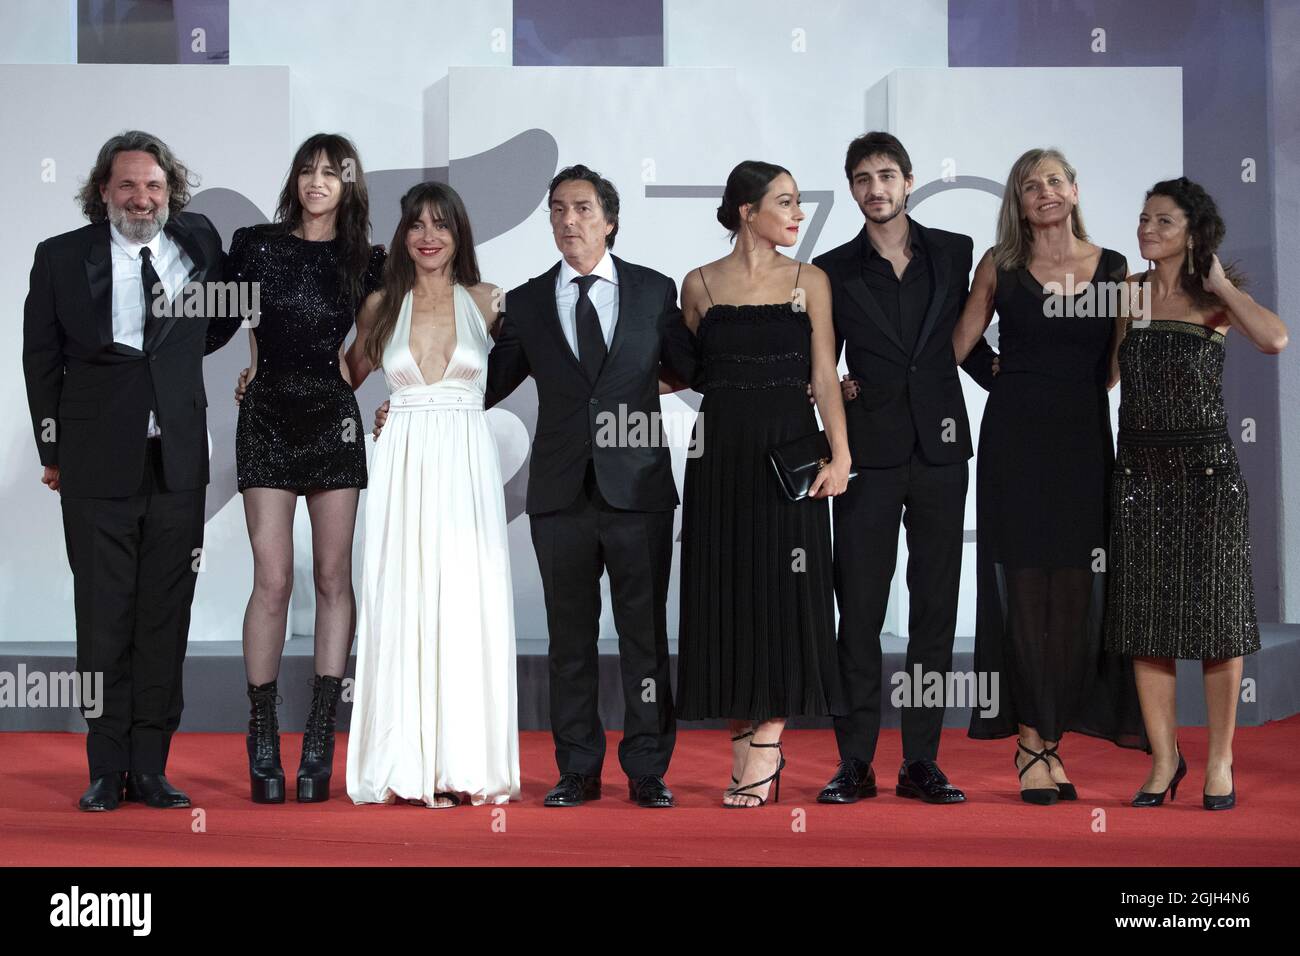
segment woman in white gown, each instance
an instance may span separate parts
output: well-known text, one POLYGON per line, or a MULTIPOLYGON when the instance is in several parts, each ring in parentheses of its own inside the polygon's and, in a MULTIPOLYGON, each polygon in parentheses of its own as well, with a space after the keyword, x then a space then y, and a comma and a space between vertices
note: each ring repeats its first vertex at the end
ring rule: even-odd
POLYGON ((498 318, 491 284, 480 282, 468 218, 458 194, 442 183, 422 183, 403 196, 401 218, 391 246, 382 290, 369 296, 358 320, 358 336, 346 355, 355 384, 380 365, 391 391, 389 418, 375 444, 366 501, 362 590, 360 594, 354 698, 347 752, 347 790, 354 803, 390 803, 403 799, 433 807, 506 802, 519 796, 515 629, 504 501, 498 455, 483 406, 490 328, 498 318))

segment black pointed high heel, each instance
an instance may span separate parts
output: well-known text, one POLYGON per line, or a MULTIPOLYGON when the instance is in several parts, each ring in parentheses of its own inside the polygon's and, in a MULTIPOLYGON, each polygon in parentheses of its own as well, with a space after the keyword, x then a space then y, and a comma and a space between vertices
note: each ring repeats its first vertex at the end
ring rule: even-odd
POLYGON ((759 801, 755 804, 723 804, 727 808, 751 808, 764 806, 767 802, 767 797, 760 797, 756 794, 747 792, 770 782, 772 786, 772 803, 779 803, 779 784, 781 773, 786 765, 781 742, 777 741, 773 743, 751 743, 750 748, 777 748, 780 754, 779 764, 775 772, 767 777, 743 787, 738 786, 731 791, 731 795, 753 797, 759 801))
MULTIPOLYGON (((1074 801, 1078 799, 1077 788, 1070 782, 1062 783, 1054 781, 1057 787, 1060 800, 1070 801, 1074 801)), ((1064 764, 1058 753, 1059 741, 1056 746, 1050 747, 1045 746, 1044 753, 1049 759, 1054 758, 1061 766, 1064 771, 1064 764)))
MULTIPOLYGON (((1022 801, 1035 805, 1045 806, 1055 804, 1060 797, 1059 789, 1053 788, 1037 788, 1021 789, 1020 794, 1022 801)), ((1042 761, 1051 773, 1045 752, 1035 751, 1029 748, 1021 741, 1017 740, 1018 748, 1032 757, 1021 769, 1018 759, 1018 752, 1013 755, 1013 763, 1017 768, 1021 779, 1035 762, 1042 761)))
MULTIPOLYGON (((752 728, 747 731, 737 735, 731 736, 731 742, 734 743, 743 739, 755 736, 752 728)), ((734 791, 735 787, 739 785, 739 780, 733 775, 730 776, 732 786, 727 789, 727 793, 734 791)), ((733 759, 734 762, 734 754, 733 759)))
POLYGON ((1228 795, 1210 795, 1203 792, 1203 809, 1208 810, 1225 810, 1232 809, 1236 805, 1235 782, 1235 775, 1230 765, 1230 777, 1231 789, 1228 795))
POLYGON ((1167 794, 1171 803, 1176 799, 1176 792, 1179 784, 1187 772, 1187 766, 1184 758, 1180 751, 1177 769, 1165 791, 1157 793, 1139 790, 1131 801, 1131 805, 1135 807, 1152 807, 1162 805, 1167 794))

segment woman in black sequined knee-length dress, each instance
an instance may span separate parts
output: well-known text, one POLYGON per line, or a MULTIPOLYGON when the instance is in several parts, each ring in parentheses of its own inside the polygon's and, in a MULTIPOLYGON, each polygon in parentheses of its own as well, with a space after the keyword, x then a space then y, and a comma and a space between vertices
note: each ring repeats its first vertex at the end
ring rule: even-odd
POLYGON ((1128 323, 1118 354, 1121 400, 1117 458, 1111 485, 1112 519, 1106 624, 1107 647, 1134 658, 1139 696, 1154 759, 1150 775, 1132 801, 1135 806, 1155 806, 1174 796, 1187 764, 1178 748, 1175 703, 1175 660, 1181 658, 1202 660, 1209 728, 1209 744, 1203 791, 1204 809, 1228 809, 1236 804, 1231 750, 1244 656, 1260 649, 1251 567, 1248 492, 1228 430, 1222 393, 1225 335, 1232 327, 1263 352, 1276 353, 1287 344, 1287 332, 1280 319, 1237 288, 1215 255, 1225 229, 1211 196, 1184 177, 1156 184, 1148 194, 1138 225, 1139 250, 1154 268, 1133 279, 1143 305, 1139 320, 1128 323))
POLYGON ((237 230, 230 245, 229 270, 235 282, 257 284, 259 316, 251 331, 252 365, 241 377, 236 445, 238 488, 242 492, 254 561, 254 583, 244 620, 243 639, 251 712, 248 746, 252 800, 278 803, 285 799, 275 706, 293 574, 293 525, 298 496, 305 496, 311 522, 315 604, 315 677, 297 784, 297 800, 308 803, 328 799, 336 708, 356 623, 351 558, 359 491, 366 486, 366 431, 339 352, 366 295, 380 287, 384 250, 370 245, 367 194, 356 148, 342 135, 316 134, 299 147, 282 191, 274 224, 237 230))

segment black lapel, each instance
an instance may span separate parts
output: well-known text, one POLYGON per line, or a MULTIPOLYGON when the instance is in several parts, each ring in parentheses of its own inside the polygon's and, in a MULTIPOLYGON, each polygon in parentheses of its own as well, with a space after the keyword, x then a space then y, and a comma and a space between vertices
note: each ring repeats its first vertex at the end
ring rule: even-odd
MULTIPOLYGON (((202 254, 202 250, 192 233, 182 222, 170 221, 164 228, 165 234, 182 249, 191 262, 191 269, 187 275, 186 282, 192 281, 204 273, 206 262, 202 254)), ((183 288, 181 294, 172 301, 172 308, 169 315, 165 317, 151 338, 143 343, 145 352, 151 352, 160 346, 179 318, 178 313, 184 305, 185 296, 183 288)))
POLYGON ((205 273, 208 263, 203 253, 203 249, 193 231, 182 222, 173 220, 166 226, 164 231, 175 241, 179 244, 191 261, 192 267, 187 279, 192 280, 205 273))
POLYGON ((931 241, 927 230, 909 217, 910 228, 917 230, 920 241, 925 247, 930 266, 932 289, 928 308, 918 335, 913 355, 920 354, 927 339, 936 325, 942 304, 945 300, 949 282, 951 278, 951 270, 945 250, 941 250, 931 241))
POLYGON ((556 284, 562 264, 558 263, 541 276, 534 280, 536 287, 533 294, 539 299, 539 315, 549 316, 549 321, 545 321, 559 351, 566 356, 578 374, 587 379, 586 373, 565 336, 560 322, 556 297, 556 284))
POLYGON ((849 296, 899 350, 906 353, 902 340, 875 300, 862 276, 866 252, 869 247, 869 241, 864 227, 858 238, 851 261, 845 263, 843 285, 849 296))
POLYGON ((95 327, 101 346, 108 347, 113 344, 112 308, 112 261, 110 245, 111 241, 108 222, 98 223, 91 234, 85 262, 92 321, 95 327))
POLYGON ((602 372, 613 364, 617 353, 625 338, 625 330, 631 316, 637 315, 637 310, 632 307, 633 297, 640 295, 641 287, 636 271, 627 263, 611 254, 615 266, 618 283, 618 306, 613 337, 609 350, 602 366, 602 372))

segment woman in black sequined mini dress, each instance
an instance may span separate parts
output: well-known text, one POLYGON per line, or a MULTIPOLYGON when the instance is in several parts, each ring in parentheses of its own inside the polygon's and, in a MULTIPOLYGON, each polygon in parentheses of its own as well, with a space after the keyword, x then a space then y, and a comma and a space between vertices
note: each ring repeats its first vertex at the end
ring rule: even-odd
POLYGON ((1244 656, 1260 649, 1251 567, 1248 493, 1229 434, 1222 392, 1225 333, 1234 327, 1262 352, 1276 353, 1286 345, 1287 333, 1279 318, 1236 287, 1214 255, 1225 231, 1213 200, 1196 184, 1182 178, 1159 183, 1149 192, 1137 227, 1140 250, 1154 268, 1132 280, 1141 293, 1142 320, 1128 323, 1118 354, 1121 400, 1117 458, 1111 485, 1112 518, 1106 623, 1107 647, 1134 658, 1139 696, 1154 759, 1150 775, 1132 801, 1134 806, 1155 806, 1174 796, 1187 767, 1176 741, 1175 661, 1183 657, 1202 661, 1210 733, 1202 804, 1207 809, 1230 809, 1235 803, 1231 750, 1244 656))
POLYGON ((248 739, 252 800, 278 803, 285 799, 275 707, 293 573, 293 523, 299 495, 305 496, 311 522, 315 604, 315 677, 298 778, 297 800, 308 803, 328 799, 336 707, 354 633, 355 615, 351 557, 359 491, 366 486, 366 431, 339 352, 365 296, 379 288, 385 252, 370 245, 368 199, 356 148, 343 136, 318 133, 300 146, 287 177, 274 224, 238 230, 232 239, 228 265, 234 281, 258 284, 259 318, 251 331, 252 365, 241 377, 236 444, 238 488, 242 491, 254 562, 254 585, 244 619, 243 644, 252 713, 248 739))
POLYGON ((695 386, 704 394, 693 436, 700 454, 687 460, 683 501, 681 599, 677 701, 681 719, 729 718, 733 740, 732 787, 725 792, 724 806, 752 807, 764 804, 783 767, 779 741, 787 716, 845 713, 836 651, 829 497, 845 490, 850 466, 843 403, 836 373, 829 282, 820 268, 786 259, 776 248, 795 244, 801 219, 795 182, 785 169, 765 163, 745 162, 731 172, 718 216, 737 241, 731 255, 691 272, 683 284, 683 313, 698 338, 703 370, 695 386), (795 502, 786 499, 767 455, 772 447, 817 432, 818 425, 806 392, 811 381, 833 457, 819 473, 809 498, 795 502))

